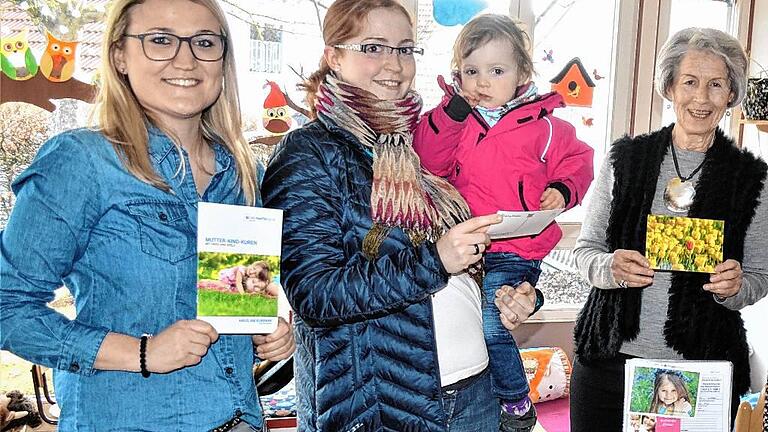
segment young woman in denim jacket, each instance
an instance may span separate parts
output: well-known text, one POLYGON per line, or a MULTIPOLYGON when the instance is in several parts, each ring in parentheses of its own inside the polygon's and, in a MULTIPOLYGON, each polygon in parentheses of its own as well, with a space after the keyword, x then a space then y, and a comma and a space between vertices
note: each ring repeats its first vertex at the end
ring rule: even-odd
MULTIPOLYGON (((470 219, 468 205, 448 182, 421 170, 419 160, 410 145, 422 102, 410 88, 415 74, 415 37, 409 14, 396 0, 338 0, 328 9, 323 28, 326 47, 320 68, 305 85, 318 119, 289 134, 274 153, 266 172, 262 189, 265 205, 284 209, 283 286, 297 316, 296 384, 300 431, 451 431, 494 432, 499 430, 499 405, 491 393, 487 351, 483 340, 479 285, 464 269, 478 261, 489 242, 486 227, 501 220, 496 214, 470 219)), ((529 295, 507 293, 497 299, 507 317, 526 318, 533 310, 535 295, 529 284, 529 295)))
POLYGON ((61 410, 59 430, 143 430, 170 431, 207 430, 236 423, 243 430, 262 430, 262 415, 252 376, 253 357, 276 360, 288 357, 294 349, 292 332, 284 322, 269 336, 219 336, 212 326, 196 319, 196 204, 201 201, 260 206, 256 169, 241 131, 237 87, 225 16, 214 0, 118 0, 112 5, 104 37, 97 128, 70 131, 54 137, 43 146, 30 167, 13 182, 17 203, 0 241, 0 347, 33 362, 55 368, 55 390, 61 410), (73 321, 45 306, 62 282, 73 292, 77 313, 73 321), (144 334, 154 334, 146 340, 143 366, 139 356, 144 334))

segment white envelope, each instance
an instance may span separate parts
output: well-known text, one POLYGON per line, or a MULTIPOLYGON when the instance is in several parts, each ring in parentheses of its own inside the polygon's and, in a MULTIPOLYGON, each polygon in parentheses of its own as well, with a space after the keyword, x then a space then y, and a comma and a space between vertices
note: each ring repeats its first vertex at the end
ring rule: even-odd
POLYGON ((490 226, 487 232, 492 239, 510 238, 517 237, 529 236, 538 234, 554 221, 557 216, 565 210, 563 209, 552 209, 554 210, 532 211, 501 211, 496 212, 503 217, 503 222, 490 226))

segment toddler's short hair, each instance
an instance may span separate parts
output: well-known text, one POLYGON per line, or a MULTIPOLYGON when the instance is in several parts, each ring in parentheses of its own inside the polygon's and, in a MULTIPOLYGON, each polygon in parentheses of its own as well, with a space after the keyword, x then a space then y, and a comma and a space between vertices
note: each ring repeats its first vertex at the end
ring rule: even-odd
POLYGON ((534 72, 532 58, 530 52, 531 41, 529 36, 522 28, 524 24, 507 16, 498 14, 485 14, 476 17, 466 24, 456 39, 453 51, 452 68, 457 71, 464 59, 481 46, 493 40, 501 40, 509 42, 516 58, 519 76, 525 81, 531 80, 534 72))

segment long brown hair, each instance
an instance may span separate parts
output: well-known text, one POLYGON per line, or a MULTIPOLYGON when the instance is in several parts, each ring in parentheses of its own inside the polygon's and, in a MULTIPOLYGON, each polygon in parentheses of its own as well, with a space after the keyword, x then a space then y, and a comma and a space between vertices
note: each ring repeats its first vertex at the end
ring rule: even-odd
MULTIPOLYGON (((412 17, 406 8, 396 0, 337 0, 329 8, 325 16, 323 24, 323 39, 326 46, 333 46, 344 42, 353 37, 359 35, 367 17, 373 10, 383 8, 401 11, 412 24, 412 17)), ((319 85, 323 82, 331 70, 325 59, 322 55, 320 62, 319 69, 310 75, 308 79, 297 86, 307 92, 306 100, 311 111, 312 117, 316 117, 315 98, 319 85)))
MULTIPOLYGON (((93 116, 98 118, 98 128, 112 144, 126 169, 140 180, 166 191, 170 189, 164 180, 154 169, 148 154, 148 139, 147 121, 152 122, 172 139, 180 150, 180 146, 173 134, 157 121, 149 118, 139 103, 126 77, 118 71, 113 57, 114 51, 122 46, 124 34, 128 25, 130 9, 146 0, 115 0, 110 7, 102 46, 100 76, 101 83, 93 116)), ((223 59, 223 82, 221 94, 213 105, 202 112, 201 123, 202 133, 206 140, 218 142, 230 152, 235 160, 240 184, 248 206, 255 202, 258 190, 254 160, 249 146, 243 135, 235 63, 229 37, 227 41, 229 47, 223 59)), ((215 16, 225 37, 231 34, 224 14, 216 0, 188 0, 205 7, 215 16)))

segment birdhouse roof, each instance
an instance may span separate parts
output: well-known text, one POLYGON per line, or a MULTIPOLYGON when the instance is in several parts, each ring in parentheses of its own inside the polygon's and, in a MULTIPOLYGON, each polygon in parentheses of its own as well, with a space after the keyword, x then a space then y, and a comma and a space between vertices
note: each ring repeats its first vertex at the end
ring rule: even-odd
POLYGON ((556 84, 560 82, 564 79, 566 75, 573 65, 576 65, 586 84, 590 87, 595 87, 594 83, 578 57, 576 57, 569 61, 562 69, 559 74, 550 80, 551 83, 556 84))

